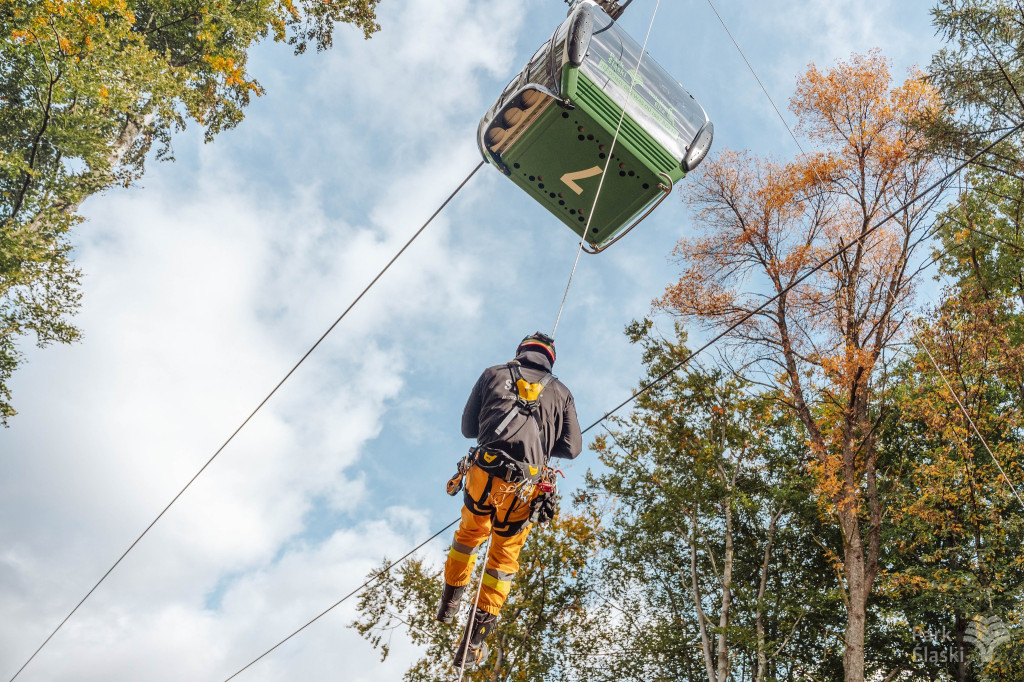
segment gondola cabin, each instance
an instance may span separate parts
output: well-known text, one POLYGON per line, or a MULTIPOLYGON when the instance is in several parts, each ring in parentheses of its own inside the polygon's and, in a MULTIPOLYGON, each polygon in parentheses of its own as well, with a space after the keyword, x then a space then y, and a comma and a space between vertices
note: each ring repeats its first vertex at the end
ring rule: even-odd
POLYGON ((477 140, 483 156, 589 243, 588 252, 598 253, 629 231, 669 194, 674 183, 696 167, 708 153, 713 137, 713 126, 700 104, 650 56, 645 53, 631 91, 630 85, 642 48, 592 0, 582 0, 506 89, 480 122, 477 140), (588 232, 584 234, 609 152, 613 153, 588 232), (624 107, 626 112, 613 152, 611 147, 624 107))

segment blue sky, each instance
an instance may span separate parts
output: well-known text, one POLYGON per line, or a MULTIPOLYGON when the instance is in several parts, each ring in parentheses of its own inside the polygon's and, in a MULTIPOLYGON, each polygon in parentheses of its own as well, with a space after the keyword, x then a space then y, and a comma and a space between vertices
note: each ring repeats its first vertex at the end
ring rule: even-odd
MULTIPOLYGON (((152 164, 141 184, 88 200, 76 238, 76 254, 84 273, 83 342, 73 347, 25 350, 29 361, 12 383, 19 414, 0 440, 0 675, 12 673, 480 158, 473 139, 480 116, 565 15, 561 1, 386 0, 380 7, 382 32, 369 42, 343 28, 332 52, 293 57, 285 46, 265 45, 254 51, 251 67, 269 93, 252 104, 242 125, 206 146, 194 129, 175 138, 176 163, 152 164)), ((350 590, 384 556, 398 556, 456 516, 459 503, 443 494, 443 483, 467 443, 457 431, 465 398, 482 367, 507 360, 523 334, 552 327, 576 249, 575 236, 492 168, 486 167, 175 506, 19 679, 100 681, 223 679, 350 590)), ((627 396, 641 373, 638 353, 621 334, 628 321, 644 316, 677 270, 667 257, 676 241, 695 227, 678 195, 605 255, 582 258, 559 329, 557 373, 573 391, 585 425, 627 396)), ((910 64, 926 65, 937 45, 925 3, 798 0, 736 1, 717 6, 784 115, 797 73, 810 62, 826 65, 855 51, 882 48, 900 78, 910 64)), ((717 126, 713 153, 728 147, 789 158, 798 151, 706 2, 661 2, 648 51, 699 99, 717 126)), ((347 625, 354 615, 349 603, 238 679, 269 680, 396 679, 417 653, 396 633, 393 658, 385 664, 347 625)), ((635 0, 622 23, 640 41, 647 29, 656 0, 635 0)), ((585 450, 565 487, 574 486, 593 458, 585 450)), ((423 555, 438 561, 445 543, 439 542, 423 555)))

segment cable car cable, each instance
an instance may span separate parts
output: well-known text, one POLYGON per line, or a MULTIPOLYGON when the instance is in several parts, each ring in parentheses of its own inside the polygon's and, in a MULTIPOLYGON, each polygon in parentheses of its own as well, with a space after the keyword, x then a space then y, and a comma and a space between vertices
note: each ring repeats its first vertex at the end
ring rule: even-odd
POLYGON ((837 258, 919 200, 928 194, 1015 133, 1024 128, 1024 124, 1020 124, 1007 132, 960 164, 951 171, 903 204, 880 221, 865 231, 858 237, 849 241, 833 254, 796 279, 780 291, 764 301, 759 307, 743 315, 740 319, 661 375, 644 386, 581 432, 585 434, 622 408, 632 402, 685 365, 694 357, 713 345, 801 283, 837 258))
POLYGON ((661 1, 657 0, 648 30, 631 80, 630 85, 614 135, 607 156, 605 165, 601 175, 593 203, 586 222, 575 259, 551 335, 554 339, 580 257, 586 242, 586 236, 589 232, 610 165, 613 159, 616 146, 626 114, 626 110, 632 99, 639 73, 661 1))
MULTIPOLYGON (((601 424, 623 407, 632 402, 681 368, 722 338, 817 271, 824 267, 906 208, 936 188, 1014 133, 1024 128, 1024 123, 1009 131, 962 163, 938 181, 934 183, 914 197, 856 239, 850 241, 828 258, 820 263, 730 327, 699 348, 661 375, 648 383, 582 431, 584 434, 601 424)), ((228 682, 240 673, 293 637, 306 627, 371 583, 371 579, 346 596, 298 630, 255 659, 223 682, 228 682)), ((461 519, 456 519, 397 561, 393 563, 383 572, 373 578, 375 579, 387 573, 406 559, 417 550, 456 524, 461 519)))
POLYGON ((224 442, 195 474, 111 566, 10 679, 13 682, 93 593, 106 579, 174 504, 281 387, 378 281, 393 264, 423 232, 481 168, 486 163, 482 160, 444 201, 427 220, 408 240, 319 338, 224 442))
MULTIPOLYGON (((918 335, 915 322, 911 322, 911 330, 914 337, 927 355, 933 366, 952 395, 962 413, 979 439, 1019 502, 1024 506, 1024 501, 979 430, 971 416, 950 384, 922 338, 918 335)), ((712 0, 706 0, 710 6, 781 121, 804 156, 807 154, 770 95, 753 67, 715 6, 712 0)), ((976 35, 980 39, 996 62, 1003 76, 1011 88, 1018 102, 1024 105, 1024 100, 1008 75, 1000 60, 986 39, 972 26, 976 35)), ((1019 251, 1020 247, 1005 241, 999 238, 966 225, 968 230, 999 242, 1019 251)), ((820 183, 823 179, 812 165, 812 170, 820 183)), ((890 286, 889 294, 894 297, 890 286)), ((966 447, 966 441, 962 441, 966 447)))
POLYGON ((706 0, 728 35, 730 39, 773 108, 801 152, 806 156, 806 153, 793 131, 772 98, 736 40, 732 33, 714 4, 712 0, 706 0))
POLYGON ((338 606, 361 591, 375 581, 390 573, 393 568, 399 565, 417 551, 457 524, 462 519, 456 519, 415 547, 400 558, 375 575, 368 579, 361 585, 343 597, 309 621, 229 677, 224 682, 228 682, 233 679, 263 658, 294 637, 338 606))

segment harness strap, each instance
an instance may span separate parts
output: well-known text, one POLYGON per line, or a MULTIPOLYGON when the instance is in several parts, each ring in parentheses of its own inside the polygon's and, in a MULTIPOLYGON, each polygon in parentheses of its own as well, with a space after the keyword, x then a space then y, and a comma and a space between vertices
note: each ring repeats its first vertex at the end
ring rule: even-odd
POLYGON ((540 426, 540 421, 536 413, 537 403, 543 390, 554 379, 554 375, 549 372, 544 375, 538 383, 530 383, 526 381, 522 374, 519 361, 513 360, 507 364, 517 391, 517 397, 514 405, 495 430, 496 437, 502 435, 517 414, 532 415, 540 426))

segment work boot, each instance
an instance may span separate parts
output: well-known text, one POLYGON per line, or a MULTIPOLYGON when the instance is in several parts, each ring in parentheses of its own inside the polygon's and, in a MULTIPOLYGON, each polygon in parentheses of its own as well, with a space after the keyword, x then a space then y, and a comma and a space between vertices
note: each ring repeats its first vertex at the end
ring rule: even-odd
POLYGON ((462 586, 458 587, 445 583, 438 610, 436 617, 437 621, 443 623, 452 623, 458 611, 466 586, 462 586))
POLYGON ((472 623, 458 645, 455 651, 455 659, 453 663, 454 667, 463 667, 463 658, 465 659, 464 670, 471 671, 478 669, 487 659, 489 649, 484 640, 496 626, 497 615, 490 614, 474 606, 470 615, 472 623), (468 645, 466 639, 467 633, 469 637, 468 645))

